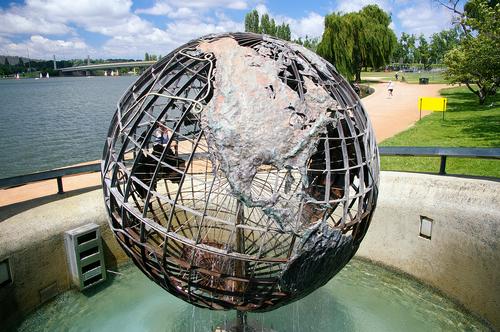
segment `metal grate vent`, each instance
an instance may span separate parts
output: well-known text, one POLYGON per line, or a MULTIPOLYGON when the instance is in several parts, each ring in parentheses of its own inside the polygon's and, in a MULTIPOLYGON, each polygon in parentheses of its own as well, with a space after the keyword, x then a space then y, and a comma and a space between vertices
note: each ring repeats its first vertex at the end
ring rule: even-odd
POLYGON ((65 233, 65 245, 73 283, 81 290, 83 290, 103 281, 106 279, 106 272, 102 247, 102 242, 99 227, 98 225, 91 223, 66 232, 65 233))

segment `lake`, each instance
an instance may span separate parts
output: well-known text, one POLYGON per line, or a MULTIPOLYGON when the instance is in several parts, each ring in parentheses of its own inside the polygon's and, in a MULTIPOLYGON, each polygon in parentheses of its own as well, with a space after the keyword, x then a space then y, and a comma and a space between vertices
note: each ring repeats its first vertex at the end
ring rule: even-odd
POLYGON ((43 79, 0 80, 0 178, 36 172, 70 165, 100 159, 109 125, 119 99, 126 90, 137 78, 132 76, 121 76, 119 77, 62 77, 43 79))

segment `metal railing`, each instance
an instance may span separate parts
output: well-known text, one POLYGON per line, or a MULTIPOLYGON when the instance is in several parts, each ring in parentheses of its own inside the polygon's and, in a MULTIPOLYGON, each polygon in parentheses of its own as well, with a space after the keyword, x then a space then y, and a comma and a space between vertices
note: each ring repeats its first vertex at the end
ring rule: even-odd
POLYGON ((55 179, 57 180, 58 189, 58 193, 60 194, 64 193, 62 177, 70 175, 75 175, 100 171, 100 163, 93 163, 95 164, 90 164, 70 167, 45 171, 23 175, 0 179, 0 188, 4 189, 7 188, 19 186, 30 183, 39 181, 55 179))
MULTIPOLYGON (((440 169, 438 174, 442 175, 446 175, 446 162, 448 157, 473 158, 496 159, 500 159, 500 148, 464 148, 424 147, 379 147, 380 156, 407 156, 430 157, 441 157, 440 169)), ((92 164, 82 165, 23 175, 0 179, 0 187, 2 189, 19 186, 30 183, 39 181, 57 179, 58 191, 59 194, 64 193, 62 178, 69 175, 75 175, 100 171, 100 163, 94 163, 92 164)))
POLYGON ((441 157, 439 173, 441 175, 446 175, 446 165, 447 157, 468 158, 496 159, 500 159, 500 148, 469 148, 447 147, 379 147, 380 156, 408 156, 431 157, 441 157))

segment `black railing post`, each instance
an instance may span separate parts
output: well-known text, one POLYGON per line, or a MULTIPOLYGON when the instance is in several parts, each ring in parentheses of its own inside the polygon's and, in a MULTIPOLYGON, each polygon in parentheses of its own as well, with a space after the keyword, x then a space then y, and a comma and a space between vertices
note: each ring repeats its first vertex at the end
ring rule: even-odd
POLYGON ((57 179, 58 193, 58 194, 62 194, 64 193, 63 186, 62 178, 63 177, 59 176, 55 179, 57 179))
POLYGON ((445 175, 446 173, 445 168, 446 170, 446 161, 447 157, 446 155, 442 155, 441 158, 440 166, 439 175, 445 175))

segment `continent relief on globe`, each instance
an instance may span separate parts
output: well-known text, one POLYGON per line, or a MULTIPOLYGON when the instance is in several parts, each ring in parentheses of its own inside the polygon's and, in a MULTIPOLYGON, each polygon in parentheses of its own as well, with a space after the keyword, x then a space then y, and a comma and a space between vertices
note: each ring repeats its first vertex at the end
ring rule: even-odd
MULTIPOLYGON (((214 86, 214 95, 202 114, 206 131, 209 150, 218 160, 230 184, 234 194, 249 206, 258 206, 275 219, 283 229, 287 229, 295 217, 273 207, 281 199, 277 193, 267 200, 256 199, 251 193, 252 182, 260 166, 265 165, 273 166, 279 170, 283 169, 299 171, 304 185, 308 186, 306 173, 308 160, 315 151, 321 134, 325 134, 328 125, 335 126, 336 120, 332 115, 337 108, 337 102, 321 87, 317 85, 309 78, 304 75, 304 100, 277 76, 284 70, 285 64, 266 56, 267 47, 263 46, 257 51, 251 48, 240 46, 233 38, 222 38, 212 42, 203 42, 198 47, 201 51, 213 53, 217 61, 214 86)), ((301 199, 298 194, 293 199, 301 199)))
MULTIPOLYGON (((300 174, 304 187, 308 187, 307 164, 310 158, 316 151, 320 136, 326 134, 328 126, 336 127, 337 120, 334 116, 338 103, 322 87, 316 84, 309 77, 304 76, 304 99, 294 90, 282 81, 278 75, 285 70, 288 58, 283 57, 276 61, 269 56, 270 50, 264 45, 257 50, 239 45, 233 38, 226 37, 210 42, 202 42, 198 47, 202 52, 215 54, 217 68, 215 72, 214 95, 202 115, 209 151, 219 162, 235 195, 249 207, 259 207, 285 231, 293 230, 297 212, 284 206, 299 206, 286 201, 293 200, 300 201, 306 193, 302 192, 290 197, 283 197, 277 192, 269 199, 254 198, 251 192, 253 179, 262 165, 273 166, 277 169, 297 170, 300 174)), ((314 224, 303 239, 295 255, 282 275, 281 284, 284 290, 297 291, 316 288, 327 282, 350 258, 352 240, 351 236, 342 236, 341 231, 332 229, 326 225, 320 226, 319 220, 310 220, 314 224), (340 266, 332 270, 331 266, 340 266)))

